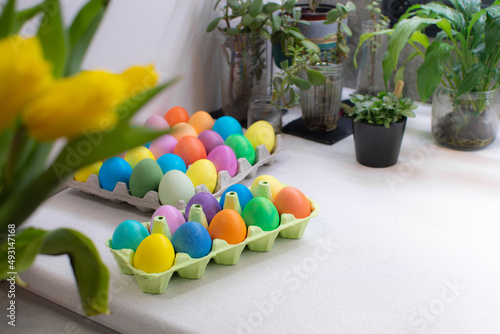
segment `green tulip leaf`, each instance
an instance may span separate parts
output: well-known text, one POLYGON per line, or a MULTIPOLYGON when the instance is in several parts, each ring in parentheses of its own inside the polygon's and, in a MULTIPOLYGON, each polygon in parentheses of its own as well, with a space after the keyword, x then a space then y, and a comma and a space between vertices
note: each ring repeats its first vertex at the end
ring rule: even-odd
POLYGON ((43 8, 43 3, 41 3, 20 11, 16 13, 15 25, 12 32, 17 34, 24 24, 25 23, 30 20, 38 14, 42 12, 43 8))
POLYGON ((15 18, 16 18, 14 14, 15 12, 16 1, 14 0, 8 0, 6 4, 4 5, 3 9, 2 14, 0 17, 0 38, 2 38, 6 37, 12 33, 16 24, 15 18))

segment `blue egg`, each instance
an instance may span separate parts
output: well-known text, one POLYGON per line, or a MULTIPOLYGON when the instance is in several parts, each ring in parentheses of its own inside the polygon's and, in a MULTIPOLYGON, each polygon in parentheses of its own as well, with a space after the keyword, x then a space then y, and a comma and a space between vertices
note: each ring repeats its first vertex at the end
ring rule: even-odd
POLYGON ((222 137, 224 141, 232 134, 243 134, 242 128, 239 122, 234 118, 230 116, 224 116, 217 119, 213 125, 212 130, 218 133, 222 137))
POLYGON ((181 157, 175 154, 171 153, 166 153, 168 154, 164 154, 157 159, 157 162, 160 166, 164 174, 171 170, 178 170, 184 173, 186 173, 187 168, 185 163, 181 157))
POLYGON ((220 205, 222 209, 224 208, 225 196, 227 192, 229 192, 233 191, 237 193, 241 209, 243 210, 247 203, 254 197, 250 190, 248 188, 241 184, 234 184, 227 188, 223 193, 220 199, 220 205))
POLYGON ((211 252, 212 240, 206 228, 194 221, 189 221, 178 227, 171 240, 171 241, 176 253, 182 252, 183 253, 187 253, 192 258, 200 258, 205 256, 211 252))
POLYGON ((151 142, 152 141, 148 142, 142 145, 149 149, 151 142))
POLYGON ((132 168, 129 163, 122 158, 118 157, 112 157, 104 162, 101 167, 98 175, 101 187, 109 191, 113 191, 115 187, 118 182, 124 182, 128 186, 129 180, 132 172, 132 168))
POLYGON ((135 252, 137 248, 144 238, 150 235, 146 227, 139 222, 134 220, 125 220, 116 227, 113 234, 111 247, 116 250, 123 249, 131 249, 135 252))

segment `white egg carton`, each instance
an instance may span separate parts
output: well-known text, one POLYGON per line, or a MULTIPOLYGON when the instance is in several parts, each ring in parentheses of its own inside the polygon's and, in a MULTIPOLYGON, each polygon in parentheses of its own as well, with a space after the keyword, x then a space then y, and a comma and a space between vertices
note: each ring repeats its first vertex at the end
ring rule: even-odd
MULTIPOLYGON (((162 205, 159 200, 158 191, 150 191, 142 198, 132 196, 129 192, 126 184, 122 182, 118 182, 112 192, 102 188, 97 175, 91 174, 86 182, 81 182, 74 180, 69 180, 66 184, 72 188, 81 191, 116 202, 125 202, 135 206, 140 210, 144 212, 154 211, 162 205)), ((253 166, 244 158, 238 159, 237 174, 232 178, 227 171, 219 171, 218 176, 217 185, 213 194, 216 197, 220 197, 227 188, 232 185, 238 183, 247 178, 255 176, 260 166, 267 165, 271 165, 274 161, 277 154, 282 148, 282 138, 280 134, 276 135, 275 144, 272 152, 269 152, 264 145, 257 146, 255 162, 253 166)), ((201 192, 210 192, 205 185, 200 185, 195 188, 196 193, 201 192)), ((187 204, 183 201, 179 201, 175 206, 180 210, 184 209, 187 204)))

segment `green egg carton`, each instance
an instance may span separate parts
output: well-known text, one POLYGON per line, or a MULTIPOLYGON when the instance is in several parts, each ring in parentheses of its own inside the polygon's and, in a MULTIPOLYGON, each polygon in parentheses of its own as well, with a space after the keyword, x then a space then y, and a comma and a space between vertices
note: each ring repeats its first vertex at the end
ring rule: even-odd
MULTIPOLYGON (((298 239, 302 238, 306 227, 310 219, 318 215, 319 207, 317 203, 312 199, 308 197, 307 198, 311 207, 311 215, 302 219, 297 219, 291 214, 281 214, 280 224, 275 230, 269 231, 263 231, 259 226, 249 226, 247 230, 247 237, 243 242, 236 244, 229 244, 225 241, 220 239, 213 240, 211 252, 204 257, 196 259, 191 258, 187 253, 177 253, 175 257, 174 264, 169 270, 159 273, 146 273, 133 267, 134 253, 131 249, 124 249, 118 250, 112 249, 111 238, 107 240, 105 244, 110 250, 122 274, 133 274, 140 288, 143 292, 156 294, 165 292, 169 282, 175 271, 181 278, 195 279, 199 279, 204 276, 206 267, 213 258, 215 264, 226 265, 234 265, 238 264, 241 254, 246 247, 251 251, 267 252, 272 250, 275 240, 278 235, 283 238, 292 239, 298 239)), ((147 228, 149 228, 150 223, 146 222, 142 224, 147 228)))

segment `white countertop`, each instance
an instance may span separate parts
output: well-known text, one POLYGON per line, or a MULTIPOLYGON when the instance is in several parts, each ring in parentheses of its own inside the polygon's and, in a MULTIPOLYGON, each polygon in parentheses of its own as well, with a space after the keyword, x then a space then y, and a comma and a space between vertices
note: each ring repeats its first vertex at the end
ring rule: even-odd
MULTIPOLYGON (((356 163, 352 135, 331 146, 283 134, 284 150, 278 154, 273 165, 259 168, 258 175, 271 174, 282 182, 298 188, 317 201, 320 207, 319 216, 311 220, 301 240, 277 239, 272 251, 263 253, 244 250, 237 266, 223 266, 210 262, 202 280, 188 280, 174 275, 164 295, 143 294, 132 276, 121 274, 104 242, 124 219, 149 220, 149 216, 128 205, 114 203, 69 189, 50 198, 30 219, 26 225, 50 229, 66 226, 81 231, 93 240, 110 272, 110 315, 93 317, 93 321, 122 333, 308 333, 500 333, 500 221, 498 208, 500 203, 500 139, 484 150, 473 152, 460 152, 437 146, 430 136, 430 106, 421 106, 417 111, 417 118, 408 121, 399 161, 395 166, 379 169, 365 167, 356 163)), ((67 257, 39 256, 33 267, 20 276, 31 285, 27 290, 81 314, 75 282, 67 257)), ((23 318, 38 316, 34 311, 17 319, 19 333, 51 332, 23 318)), ((284 118, 289 121, 298 116, 296 109, 284 118)), ((63 328, 64 320, 54 320, 54 325, 63 328)), ((250 186, 251 178, 243 183, 250 186)))

